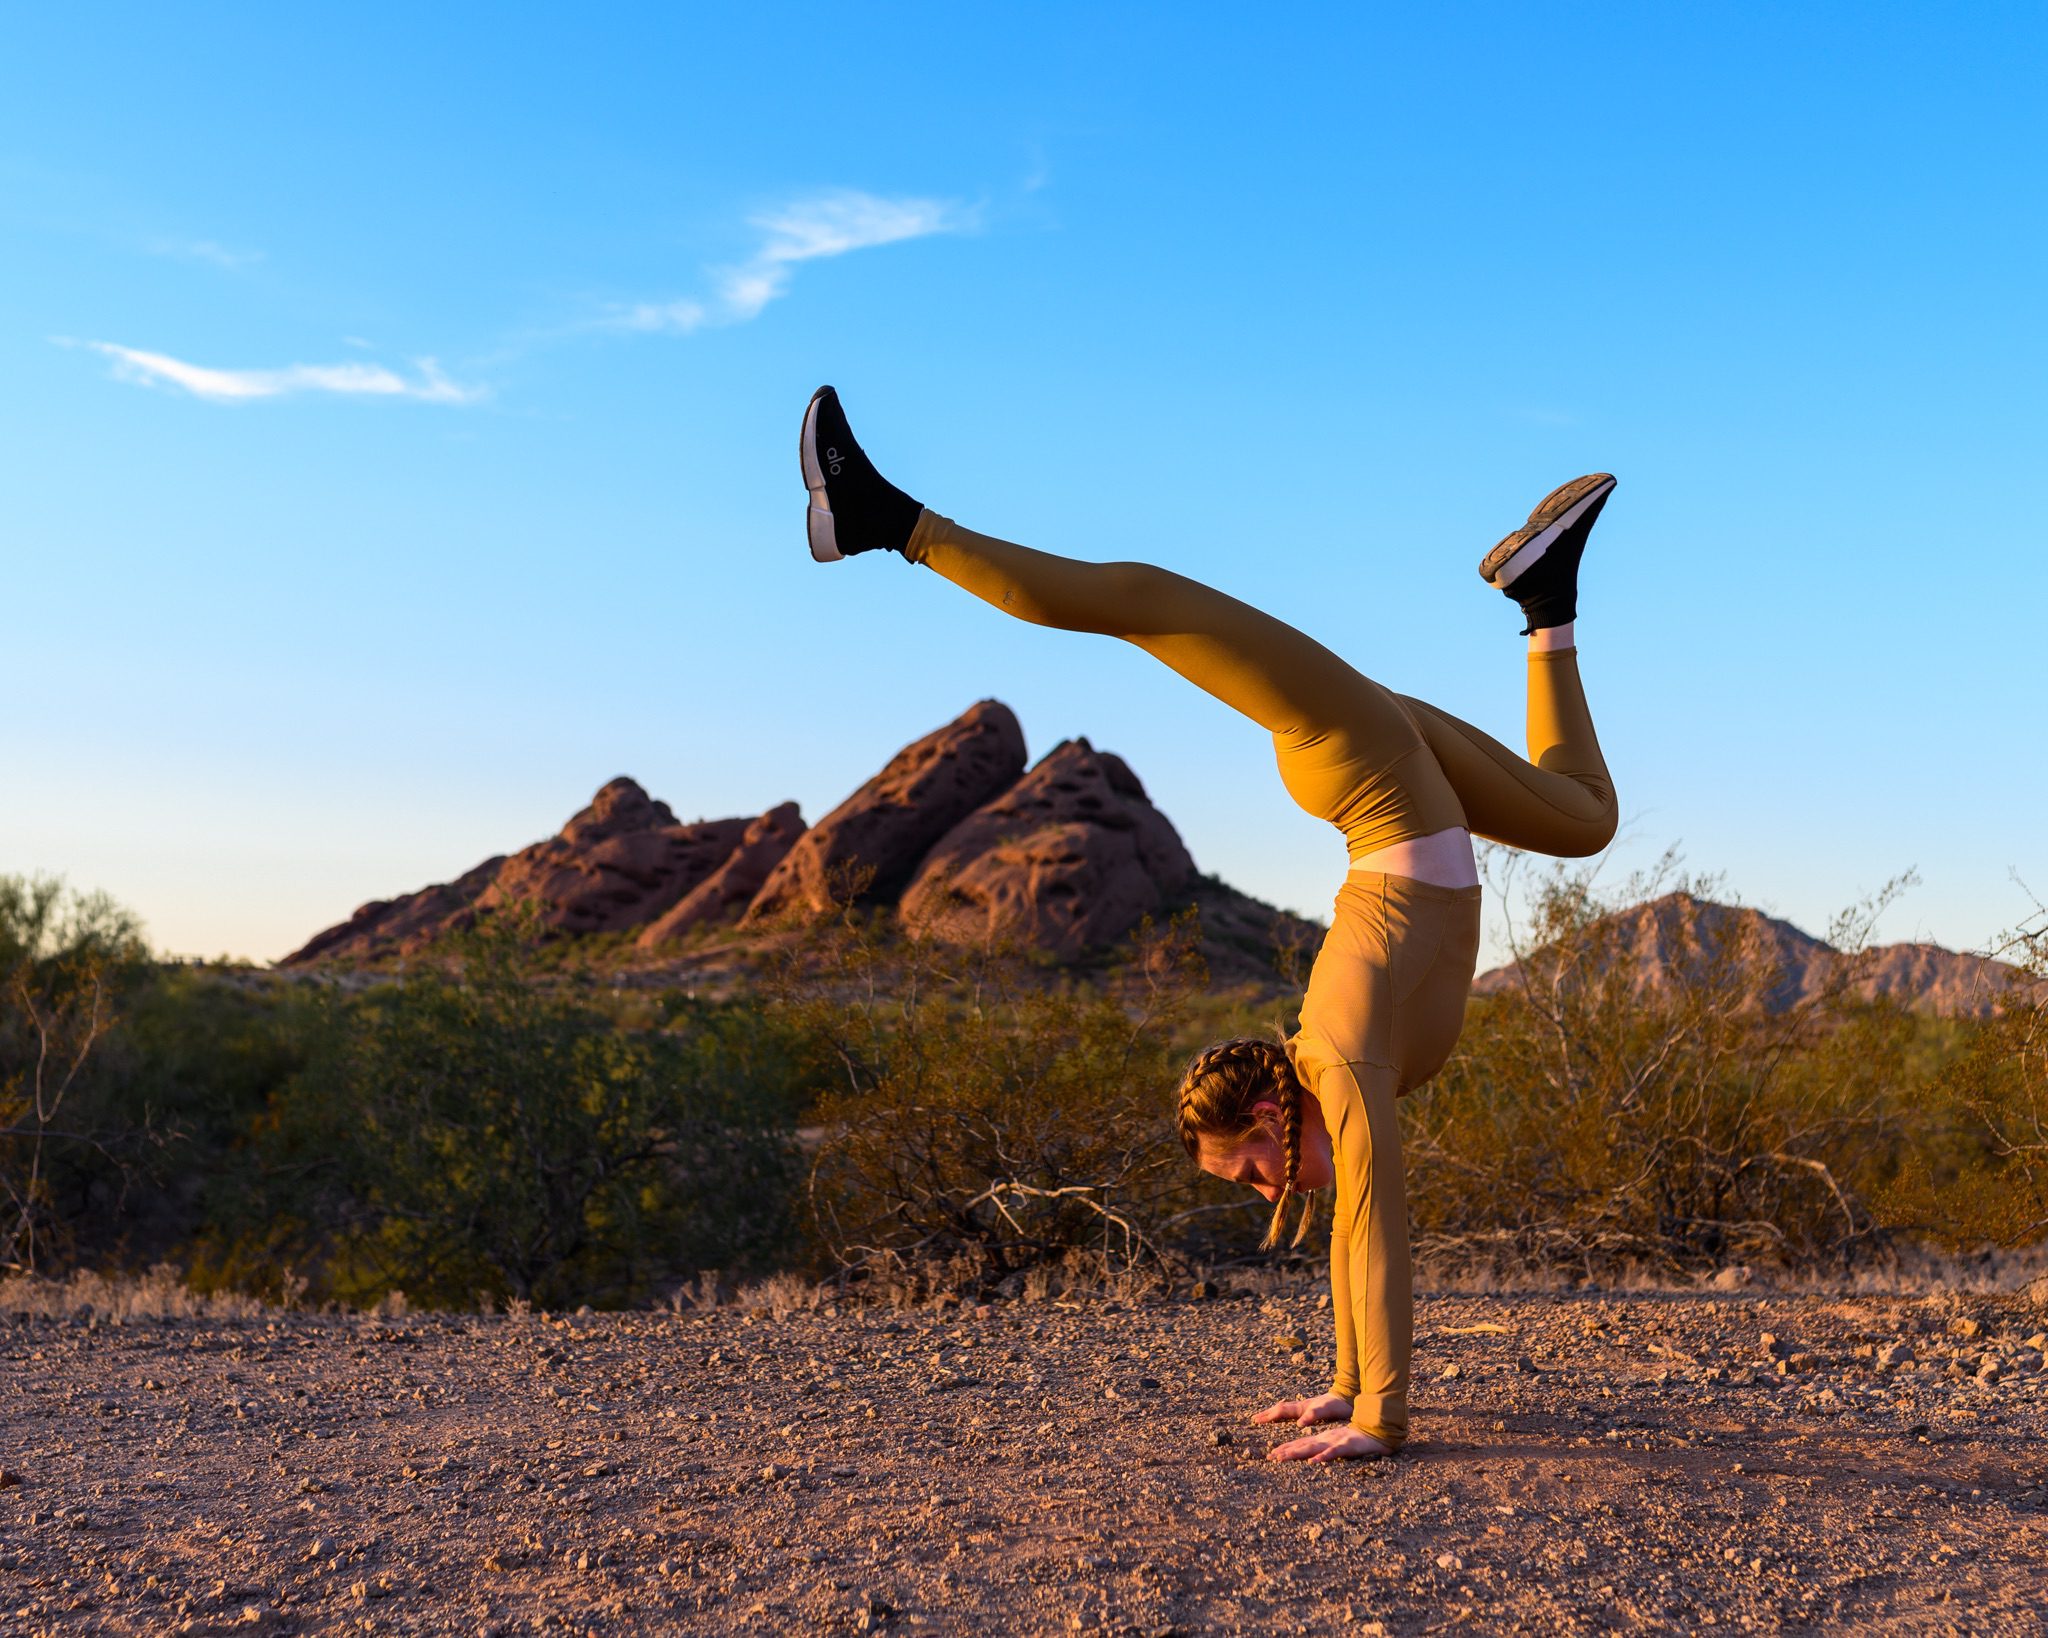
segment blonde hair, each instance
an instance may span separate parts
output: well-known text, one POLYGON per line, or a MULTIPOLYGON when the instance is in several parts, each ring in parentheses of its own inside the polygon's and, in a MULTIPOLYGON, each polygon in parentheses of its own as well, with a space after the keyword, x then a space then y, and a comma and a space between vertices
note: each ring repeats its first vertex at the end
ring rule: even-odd
MULTIPOLYGON (((1266 1099, 1278 1104, 1280 1111, 1280 1142, 1284 1165, 1283 1186, 1261 1246, 1270 1249, 1280 1243, 1288 1201, 1295 1196, 1301 1152, 1302 1100, 1306 1090, 1282 1044, 1249 1036, 1221 1042, 1200 1052, 1185 1068, 1178 1090, 1178 1127, 1186 1152, 1199 1163, 1202 1139, 1208 1137, 1230 1146, 1241 1142, 1265 1125, 1253 1107, 1266 1099)), ((1299 1245, 1305 1237, 1313 1214, 1313 1200, 1302 1194, 1303 1208, 1291 1244, 1299 1245)))

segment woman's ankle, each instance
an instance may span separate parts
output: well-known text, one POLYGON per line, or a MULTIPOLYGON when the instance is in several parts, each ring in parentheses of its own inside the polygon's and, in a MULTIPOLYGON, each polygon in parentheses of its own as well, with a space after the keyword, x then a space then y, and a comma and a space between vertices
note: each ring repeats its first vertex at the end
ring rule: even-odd
POLYGON ((1529 653, 1540 653, 1575 648, 1575 622, 1568 621, 1560 625, 1536 629, 1529 634, 1529 653))

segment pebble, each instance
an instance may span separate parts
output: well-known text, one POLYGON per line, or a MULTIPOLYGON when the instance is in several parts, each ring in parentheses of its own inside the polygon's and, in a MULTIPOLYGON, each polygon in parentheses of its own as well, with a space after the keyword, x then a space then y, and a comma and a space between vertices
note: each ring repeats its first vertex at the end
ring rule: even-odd
POLYGON ((1454 1553, 1445 1552, 1437 1556, 1435 1562, 1438 1568, 1451 1572, 1461 1571, 1465 1568, 1464 1560, 1454 1553))
POLYGON ((1304 1349, 1306 1345, 1306 1339, 1298 1333, 1289 1332, 1280 1334, 1275 1340, 1276 1347, 1282 1351, 1296 1351, 1304 1349))

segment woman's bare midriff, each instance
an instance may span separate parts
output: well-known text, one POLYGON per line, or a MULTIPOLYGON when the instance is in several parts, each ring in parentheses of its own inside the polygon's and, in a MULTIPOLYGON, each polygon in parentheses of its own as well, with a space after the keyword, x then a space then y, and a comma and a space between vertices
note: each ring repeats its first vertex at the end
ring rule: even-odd
POLYGON ((1348 868, 1354 872, 1372 872, 1403 877, 1446 888, 1462 888, 1480 885, 1470 832, 1460 826, 1403 841, 1351 859, 1348 868))

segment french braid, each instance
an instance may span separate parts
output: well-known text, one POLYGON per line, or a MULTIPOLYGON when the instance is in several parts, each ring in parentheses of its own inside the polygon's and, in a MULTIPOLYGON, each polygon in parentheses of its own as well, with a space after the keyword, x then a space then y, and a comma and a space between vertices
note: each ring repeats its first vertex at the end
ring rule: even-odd
MULTIPOLYGON (((1300 1163, 1303 1087, 1284 1048, 1275 1041, 1248 1037, 1229 1040, 1207 1048, 1188 1063, 1178 1090, 1178 1123, 1181 1139, 1191 1157, 1199 1159, 1202 1138, 1209 1137, 1228 1144, 1242 1141, 1261 1126, 1252 1108, 1264 1098, 1277 1102, 1281 1111, 1279 1138, 1284 1167, 1282 1190, 1262 1245, 1270 1249, 1279 1243, 1289 1200, 1295 1196, 1300 1163)), ((1292 1243, 1299 1244, 1307 1233, 1314 1205, 1305 1195, 1304 1206, 1292 1243)))

